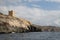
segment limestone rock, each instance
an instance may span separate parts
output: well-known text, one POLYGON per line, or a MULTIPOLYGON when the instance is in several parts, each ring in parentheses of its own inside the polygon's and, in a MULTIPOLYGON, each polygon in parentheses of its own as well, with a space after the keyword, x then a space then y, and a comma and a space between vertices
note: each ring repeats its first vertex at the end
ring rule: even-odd
POLYGON ((9 11, 9 14, 8 15, 2 14, 0 11, 0 33, 8 33, 21 32, 60 32, 60 27, 50 26, 41 26, 33 24, 29 21, 22 18, 17 18, 19 17, 13 16, 15 15, 13 11, 9 11))
POLYGON ((29 28, 31 24, 30 22, 26 20, 21 18, 13 17, 8 15, 0 14, 0 32, 4 33, 15 32, 25 32, 29 30, 28 26, 29 28))
POLYGON ((60 32, 60 27, 56 26, 43 26, 32 24, 30 28, 31 31, 36 32, 60 32))

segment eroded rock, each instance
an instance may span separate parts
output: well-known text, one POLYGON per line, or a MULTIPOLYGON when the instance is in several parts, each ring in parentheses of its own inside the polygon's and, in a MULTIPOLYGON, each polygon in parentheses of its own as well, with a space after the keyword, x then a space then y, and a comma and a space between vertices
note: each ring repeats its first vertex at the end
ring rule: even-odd
POLYGON ((60 27, 50 26, 41 26, 33 24, 29 21, 26 20, 22 18, 19 18, 13 15, 16 15, 12 12, 14 11, 9 11, 9 14, 7 15, 1 13, 0 16, 0 33, 15 33, 28 32, 60 32, 60 27), (10 15, 10 13, 11 13, 11 14, 10 15))
POLYGON ((0 14, 0 33, 5 33, 18 32, 26 32, 30 29, 27 27, 30 27, 31 23, 28 21, 24 19, 15 17, 15 15, 14 17, 12 13, 14 12, 10 12, 10 11, 8 12, 12 14, 8 15, 0 14), (11 16, 10 17, 10 15, 11 15, 11 16))

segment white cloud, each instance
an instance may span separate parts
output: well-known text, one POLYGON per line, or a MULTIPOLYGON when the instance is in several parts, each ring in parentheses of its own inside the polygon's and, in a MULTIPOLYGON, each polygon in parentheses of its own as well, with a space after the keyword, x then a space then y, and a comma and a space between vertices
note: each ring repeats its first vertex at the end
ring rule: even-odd
POLYGON ((16 4, 20 2, 22 2, 22 0, 0 0, 0 5, 5 5, 16 4))
POLYGON ((60 26, 60 19, 58 19, 53 22, 60 26))
POLYGON ((16 3, 21 2, 21 0, 20 0, 5 0, 8 2, 17 4, 16 3))
POLYGON ((0 5, 5 5, 10 4, 14 4, 26 2, 37 2, 42 0, 22 0, 24 1, 20 0, 0 0, 0 5))
POLYGON ((3 2, 1 3, 6 2, 21 2, 21 0, 0 0, 0 2, 3 2))
MULTIPOLYGON (((24 1, 32 2, 36 2, 43 1, 41 0, 25 0, 24 1)), ((60 0, 43 0, 44 1, 55 2, 60 2, 60 0)))
MULTIPOLYGON (((22 3, 22 0, 4 0, 0 0, 0 5, 7 5, 7 3, 10 4, 8 3, 13 4, 22 3)), ((25 2, 38 2, 43 0, 23 0, 25 2)), ((60 0, 46 0, 44 1, 53 2, 60 2, 60 0)))
POLYGON ((34 4, 32 6, 37 8, 41 8, 39 7, 41 6, 34 4))
POLYGON ((23 0, 26 2, 37 2, 42 0, 23 0))
POLYGON ((36 2, 41 1, 43 0, 27 0, 30 2, 36 2))
POLYGON ((56 2, 60 2, 60 0, 45 0, 45 1, 56 2))
MULTIPOLYGON (((5 7, 0 7, 1 12, 6 13, 7 13, 7 11, 12 9, 13 10, 15 11, 17 16, 27 19, 36 24, 40 24, 45 25, 50 24, 48 25, 53 25, 53 23, 56 24, 58 23, 54 22, 58 19, 59 19, 60 15, 60 10, 54 10, 50 11, 37 8, 30 8, 26 6, 17 6, 13 7, 15 6, 8 6, 10 7, 3 6, 5 7)), ((59 22, 59 24, 60 24, 60 23, 59 22)))

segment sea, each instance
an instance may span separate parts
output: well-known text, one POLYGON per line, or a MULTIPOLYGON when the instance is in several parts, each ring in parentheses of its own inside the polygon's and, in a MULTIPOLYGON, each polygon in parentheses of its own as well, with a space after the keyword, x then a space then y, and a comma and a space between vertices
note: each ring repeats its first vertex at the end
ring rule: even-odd
POLYGON ((0 40, 60 40, 60 32, 29 32, 27 33, 16 33, 4 34, 0 34, 0 40))

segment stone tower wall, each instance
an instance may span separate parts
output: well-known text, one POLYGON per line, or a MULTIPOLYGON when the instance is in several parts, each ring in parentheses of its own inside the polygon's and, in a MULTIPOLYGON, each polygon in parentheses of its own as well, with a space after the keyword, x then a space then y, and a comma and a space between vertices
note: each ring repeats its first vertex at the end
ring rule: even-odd
POLYGON ((7 15, 11 16, 15 16, 15 14, 13 10, 9 11, 9 14, 7 15))

